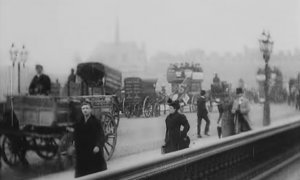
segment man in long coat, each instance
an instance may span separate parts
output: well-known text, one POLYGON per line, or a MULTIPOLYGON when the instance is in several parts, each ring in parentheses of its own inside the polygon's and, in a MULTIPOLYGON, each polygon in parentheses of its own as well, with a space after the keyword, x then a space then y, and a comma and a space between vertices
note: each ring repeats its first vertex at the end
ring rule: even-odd
POLYGON ((244 96, 244 93, 242 88, 237 88, 236 90, 237 98, 234 100, 232 109, 232 113, 236 114, 235 115, 235 121, 234 119, 235 124, 235 128, 236 134, 242 132, 248 131, 252 129, 251 124, 252 126, 252 124, 249 117, 250 107, 250 103, 248 99, 244 96))
POLYGON ((197 132, 198 138, 201 138, 201 123, 203 118, 206 122, 205 129, 205 135, 209 136, 209 132, 210 120, 208 116, 208 111, 206 107, 206 96, 205 98, 206 91, 202 90, 201 89, 200 97, 197 101, 197 118, 198 116, 197 123, 197 132))
POLYGON ((107 167, 104 156, 103 148, 105 141, 105 135, 101 123, 95 116, 91 114, 92 108, 90 102, 84 102, 81 107, 83 116, 79 122, 75 125, 74 136, 75 146, 76 158, 75 177, 79 177, 93 173, 105 170, 107 169, 107 167))
POLYGON ((29 89, 29 94, 32 95, 49 95, 51 90, 51 81, 48 75, 43 74, 43 66, 41 65, 36 65, 36 67, 37 75, 35 75, 30 84, 29 89))

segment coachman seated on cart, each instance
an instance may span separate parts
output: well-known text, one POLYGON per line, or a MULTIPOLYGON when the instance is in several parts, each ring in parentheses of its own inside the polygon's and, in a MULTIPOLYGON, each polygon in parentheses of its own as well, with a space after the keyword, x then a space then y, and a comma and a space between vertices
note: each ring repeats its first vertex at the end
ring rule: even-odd
POLYGON ((35 68, 37 73, 32 80, 29 87, 29 94, 32 95, 49 95, 51 90, 51 81, 48 75, 43 74, 43 66, 38 64, 35 68))

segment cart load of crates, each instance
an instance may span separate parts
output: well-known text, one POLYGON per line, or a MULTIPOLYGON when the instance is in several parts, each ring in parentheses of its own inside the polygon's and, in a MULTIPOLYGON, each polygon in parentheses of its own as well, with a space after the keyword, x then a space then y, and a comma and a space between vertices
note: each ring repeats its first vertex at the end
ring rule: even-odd
POLYGON ((159 113, 159 109, 158 96, 155 90, 156 88, 157 79, 142 79, 138 77, 129 77, 124 79, 124 84, 125 96, 123 99, 123 111, 126 117, 130 118, 130 117, 134 116, 139 117, 143 115, 148 118, 148 117, 157 116, 159 113))

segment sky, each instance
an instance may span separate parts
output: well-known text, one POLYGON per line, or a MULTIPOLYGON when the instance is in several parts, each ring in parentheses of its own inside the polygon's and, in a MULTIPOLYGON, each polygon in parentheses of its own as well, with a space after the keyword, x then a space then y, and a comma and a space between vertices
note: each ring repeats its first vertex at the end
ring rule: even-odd
POLYGON ((140 44, 145 43, 148 57, 152 56, 159 51, 166 51, 172 53, 180 53, 190 49, 202 49, 208 52, 217 52, 221 53, 230 52, 234 53, 242 51, 244 46, 258 48, 258 38, 263 29, 270 31, 274 41, 274 51, 285 50, 292 51, 296 48, 300 48, 300 0, 176 0, 0 0, 0 67, 10 64, 8 51, 13 41, 19 49, 24 44, 29 52, 28 65, 32 66, 37 63, 44 64, 46 71, 61 73, 68 71, 74 64, 74 57, 79 56, 85 59, 89 57, 99 43, 114 41, 116 20, 119 19, 120 35, 121 41, 132 41, 140 44))

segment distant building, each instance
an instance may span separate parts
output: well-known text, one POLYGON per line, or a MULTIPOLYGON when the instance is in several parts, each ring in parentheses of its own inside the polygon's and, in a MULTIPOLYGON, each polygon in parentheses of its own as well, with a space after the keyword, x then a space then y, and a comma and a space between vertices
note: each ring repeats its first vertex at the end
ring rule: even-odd
POLYGON ((120 38, 119 31, 119 27, 118 20, 116 24, 115 42, 109 43, 102 43, 97 46, 90 59, 87 60, 92 61, 99 61, 112 67, 116 67, 118 69, 123 73, 123 77, 134 76, 135 74, 139 74, 145 71, 147 60, 146 54, 145 47, 144 45, 138 46, 137 43, 133 42, 121 42, 119 36, 120 38))

